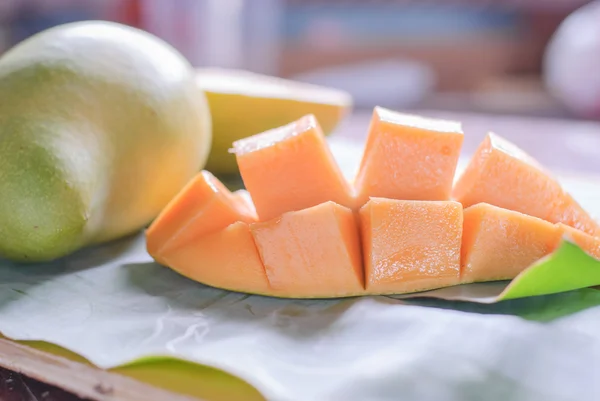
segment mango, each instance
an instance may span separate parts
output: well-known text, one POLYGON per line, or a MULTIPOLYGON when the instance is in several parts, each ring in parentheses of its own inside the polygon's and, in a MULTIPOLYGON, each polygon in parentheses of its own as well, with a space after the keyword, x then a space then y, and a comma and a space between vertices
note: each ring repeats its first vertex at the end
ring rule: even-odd
POLYGON ((554 251, 561 238, 561 233, 558 227, 542 219, 515 211, 502 208, 485 203, 479 203, 464 209, 464 223, 461 253, 461 282, 466 283, 513 279, 534 262, 554 251))
POLYGON ((274 218, 286 212, 299 210, 314 206, 330 200, 350 208, 354 204, 351 186, 346 180, 329 147, 319 124, 313 115, 307 115, 294 122, 236 142, 232 145, 243 181, 249 193, 253 194, 252 199, 259 218, 263 220, 274 218))
POLYGON ((553 205, 575 205, 557 186, 557 182, 532 159, 496 138, 487 137, 454 190, 459 199, 449 199, 464 135, 460 123, 410 115, 375 107, 366 140, 364 153, 354 182, 349 182, 340 169, 314 115, 307 115, 293 122, 231 143, 246 189, 232 192, 218 178, 204 171, 174 199, 146 233, 148 253, 159 263, 192 280, 223 289, 282 298, 331 298, 412 293, 469 283, 512 279, 556 249, 565 235, 591 256, 600 258, 600 238, 561 222, 555 223, 515 209, 524 205, 539 213, 553 205), (514 210, 471 199, 492 198, 499 202, 512 202, 514 210), (533 202, 539 198, 548 202, 533 202))
POLYGON ((336 89, 299 82, 292 80, 236 69, 214 68, 197 68, 196 73, 196 83, 205 93, 209 103, 213 127, 213 141, 206 169, 220 177, 226 175, 238 175, 238 169, 235 158, 229 151, 233 142, 295 121, 308 114, 313 114, 319 122, 325 136, 330 135, 351 110, 353 102, 349 93, 336 89))
POLYGON ((359 211, 364 263, 365 285, 367 292, 376 293, 400 293, 420 291, 459 284, 460 276, 460 254, 463 223, 463 209, 460 203, 452 201, 435 201, 401 200, 372 197, 359 211))
POLYGON ((211 142, 211 120, 206 97, 194 83, 195 71, 186 59, 167 43, 141 30, 110 22, 85 21, 58 26, 37 34, 16 45, 0 58, 0 255, 16 261, 28 262, 53 260, 90 245, 113 240, 136 232, 152 221, 167 204, 206 163, 211 142))
POLYGON ((429 118, 397 112, 380 107, 374 107, 362 158, 358 172, 354 181, 358 205, 362 206, 368 202, 370 197, 379 197, 392 199, 446 201, 450 199, 452 185, 464 138, 462 124, 458 122, 429 118))
POLYGON ((512 210, 554 223, 562 223, 593 236, 600 236, 600 223, 583 208, 551 173, 530 155, 513 143, 494 133, 488 133, 476 150, 464 172, 456 181, 452 190, 452 198, 462 204, 466 208, 479 203, 485 203, 502 208, 512 210))

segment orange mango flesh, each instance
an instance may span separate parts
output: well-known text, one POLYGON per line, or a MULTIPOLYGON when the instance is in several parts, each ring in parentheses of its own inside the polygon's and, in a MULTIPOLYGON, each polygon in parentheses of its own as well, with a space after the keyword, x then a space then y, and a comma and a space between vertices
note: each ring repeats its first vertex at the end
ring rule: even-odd
POLYGON ((394 112, 377 106, 373 112, 362 160, 354 184, 357 195, 357 203, 359 207, 363 205, 372 197, 408 200, 449 200, 454 176, 464 138, 460 122, 456 122, 422 117, 394 112))
POLYGON ((275 293, 283 293, 287 296, 306 297, 328 297, 364 293, 361 247, 355 216, 352 210, 332 202, 326 202, 300 211, 288 212, 273 220, 251 224, 250 228, 266 271, 269 283, 275 293))
POLYGON ((372 294, 396 294, 434 289, 463 283, 512 279, 533 263, 555 250, 563 237, 569 238, 591 255, 600 259, 600 227, 552 177, 532 158, 514 145, 493 134, 488 135, 453 189, 452 182, 463 140, 460 124, 397 113, 378 107, 374 111, 362 161, 353 188, 344 178, 328 147, 318 124, 311 114, 288 125, 234 143, 233 148, 247 190, 232 193, 208 171, 202 171, 174 198, 147 230, 147 249, 155 260, 196 281, 222 289, 294 298, 323 298, 372 294))
POLYGON ((580 248, 595 258, 600 260, 600 237, 595 237, 566 225, 558 222, 557 227, 560 231, 564 237, 566 237, 577 244, 580 248))
POLYGON ((253 217, 253 220, 258 220, 255 207, 251 196, 247 190, 241 189, 234 192, 233 194, 237 201, 241 203, 241 209, 246 208, 248 215, 253 217))
POLYGON ((463 174, 457 181, 453 189, 452 197, 463 204, 465 208, 480 203, 486 203, 540 218, 553 223, 563 223, 594 236, 600 236, 600 225, 563 189, 559 183, 532 158, 517 146, 494 134, 488 134, 476 151, 470 163, 463 174))
POLYGON ((251 222, 256 220, 256 216, 248 206, 235 196, 216 178, 210 172, 202 171, 195 176, 165 208, 146 231, 147 249, 149 253, 159 259, 161 254, 168 249, 184 245, 194 239, 220 230, 237 221, 251 222))
POLYGON ((459 203, 451 201, 413 201, 373 198, 359 210, 363 245, 366 291, 370 293, 400 293, 424 290, 458 284, 460 276, 460 252, 463 221, 463 209, 459 203))
POLYGON ((352 190, 335 161, 319 125, 313 115, 308 115, 285 126, 234 142, 233 146, 241 176, 247 189, 252 195, 257 213, 261 221, 269 220, 290 211, 302 210, 328 201, 332 201, 345 206, 350 206, 353 202, 352 190))
POLYGON ((544 220, 518 212, 505 209, 485 203, 481 203, 464 209, 464 225, 461 258, 461 281, 465 283, 512 279, 531 264, 555 250, 561 238, 561 232, 558 227, 544 220))
POLYGON ((164 262, 175 271, 193 280, 215 287, 235 291, 264 294, 270 292, 265 270, 258 253, 247 223, 238 221, 220 230, 193 240, 178 248, 168 251, 162 255, 164 262))

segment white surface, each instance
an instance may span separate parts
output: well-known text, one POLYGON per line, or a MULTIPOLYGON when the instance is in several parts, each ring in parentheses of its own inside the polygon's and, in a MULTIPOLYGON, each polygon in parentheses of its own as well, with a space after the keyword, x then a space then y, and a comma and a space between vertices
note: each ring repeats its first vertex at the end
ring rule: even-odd
MULTIPOLYGON (((382 297, 321 301, 281 300, 216 290, 190 281, 152 262, 144 250, 143 236, 77 254, 60 263, 26 267, 0 263, 0 331, 10 338, 44 340, 64 346, 84 356, 100 367, 109 368, 149 354, 171 355, 222 368, 245 379, 271 400, 374 400, 482 400, 542 400, 547 401, 600 399, 600 305, 600 292, 591 289, 543 298, 519 300, 493 305, 468 304, 440 301, 403 301, 382 297), (552 313, 562 316, 545 322, 527 320, 516 315, 535 316, 552 313), (567 309, 573 313, 566 315, 560 311, 567 309)), ((600 189, 595 194, 585 190, 580 197, 584 202, 597 202, 600 189)), ((340 157, 348 170, 357 158, 347 153, 340 157)), ((350 148, 336 145, 335 151, 351 152, 350 148)), ((574 188, 585 188, 574 182, 567 182, 574 188)))

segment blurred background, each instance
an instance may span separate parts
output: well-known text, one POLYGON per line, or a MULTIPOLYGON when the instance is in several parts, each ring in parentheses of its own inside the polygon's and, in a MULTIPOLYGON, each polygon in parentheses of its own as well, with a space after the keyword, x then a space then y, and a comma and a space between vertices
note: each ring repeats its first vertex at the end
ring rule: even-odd
POLYGON ((370 0, 30 0, 0 0, 0 52, 32 34, 54 25, 76 20, 101 19, 117 21, 141 28, 161 37, 179 49, 194 65, 238 68, 341 88, 353 93, 357 109, 370 109, 376 104, 398 109, 410 108, 558 117, 570 119, 600 119, 600 29, 589 29, 590 24, 600 26, 600 6, 584 0, 370 0), (563 39, 551 53, 549 48, 562 23, 580 7, 579 24, 573 21, 563 35, 571 40, 563 39), (577 43, 584 41, 589 45, 577 53, 577 43), (596 92, 590 89, 592 81, 599 83, 596 92), (576 67, 577 57, 582 58, 583 68, 576 67), (596 52, 586 50, 595 44, 596 52))

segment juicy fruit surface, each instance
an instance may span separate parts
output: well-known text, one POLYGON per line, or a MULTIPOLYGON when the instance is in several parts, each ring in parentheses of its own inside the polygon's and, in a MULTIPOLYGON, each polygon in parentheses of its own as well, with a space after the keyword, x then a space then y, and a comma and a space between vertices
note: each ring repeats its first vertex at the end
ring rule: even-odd
POLYGON ((561 185, 532 158, 513 144, 494 134, 489 134, 478 148, 469 165, 456 183, 452 194, 453 198, 467 207, 480 203, 487 203, 533 216, 555 223, 562 223, 596 236, 600 236, 600 225, 563 189, 561 185))
POLYGON ((462 126, 456 122, 425 118, 417 116, 398 113, 376 106, 372 117, 363 157, 354 185, 356 189, 359 205, 365 204, 370 197, 378 197, 407 200, 449 200, 455 171, 463 141, 462 126))
POLYGON ((350 207, 353 203, 351 187, 344 177, 324 139, 320 126, 313 115, 309 115, 295 122, 279 128, 235 142, 233 147, 244 184, 252 196, 260 220, 268 220, 289 211, 297 211, 331 201, 350 207))
POLYGON ((213 142, 206 168, 216 174, 237 174, 238 170, 235 157, 227 151, 233 142, 264 131, 287 124, 309 114, 314 114, 321 125, 325 135, 331 134, 352 108, 352 98, 348 93, 338 90, 245 71, 217 68, 199 68, 196 75, 196 83, 206 94, 211 112, 213 124, 213 142))
POLYGON ((156 238, 176 245, 149 252, 157 260, 197 281, 222 288, 280 297, 305 298, 325 298, 364 295, 409 293, 473 282, 511 279, 557 248, 563 238, 569 238, 592 256, 600 257, 600 239, 570 226, 483 202, 470 205, 471 197, 487 195, 497 185, 494 195, 501 200, 516 201, 502 196, 502 190, 514 194, 529 207, 550 193, 562 196, 563 201, 554 199, 554 205, 562 205, 570 198, 538 163, 517 147, 494 136, 488 136, 453 191, 460 200, 430 200, 436 196, 448 199, 463 135, 457 123, 413 117, 376 108, 354 192, 342 175, 331 154, 314 116, 308 115, 291 124, 234 142, 233 146, 247 190, 231 193, 211 175, 200 174, 213 182, 209 197, 189 196, 190 189, 183 190, 149 230, 148 244, 156 238), (184 241, 172 240, 176 235, 161 227, 165 218, 178 230, 194 233, 184 241), (228 207, 209 212, 210 198, 220 199, 228 207), (526 190, 509 187, 538 182, 533 195, 526 190), (412 173, 416 182, 405 186, 407 170, 412 173), (506 171, 525 174, 510 181, 506 171), (385 128, 372 128, 383 120, 385 128), (497 181, 488 185, 482 177, 497 181), (415 199, 400 199, 410 193, 415 199), (428 160, 442 158, 428 165, 428 160))
POLYGON ((162 256, 163 262, 181 274, 194 280, 210 284, 215 287, 244 292, 261 293, 269 293, 269 286, 265 270, 247 223, 238 221, 223 229, 204 236, 198 237, 180 247, 164 252, 162 256))
POLYGON ((410 292, 458 284, 460 272, 460 252, 463 220, 462 207, 459 203, 450 201, 407 201, 378 198, 372 198, 369 202, 360 209, 360 215, 363 244, 366 290, 375 293, 393 293, 410 292))
POLYGON ((208 171, 200 171, 163 210, 150 226, 146 234, 148 252, 162 260, 162 254, 168 250, 184 246, 203 236, 221 230, 238 221, 245 222, 256 221, 256 216, 243 193, 232 194, 225 186, 208 171))
POLYGON ((555 225, 541 219, 514 211, 501 208, 489 204, 481 203, 464 209, 464 227, 461 263, 462 267, 461 282, 473 282, 512 279, 534 262, 552 252, 559 244, 561 232, 555 225))
POLYGON ((329 296, 336 294, 359 293, 363 291, 363 275, 359 236, 354 215, 351 210, 331 202, 327 202, 320 205, 295 212, 289 212, 276 219, 251 225, 251 230, 266 270, 269 283, 275 292, 279 291, 297 296, 329 296))
POLYGON ((0 184, 0 226, 4 227, 0 233, 0 254, 25 260, 46 260, 62 256, 84 245, 111 240, 135 232, 152 220, 205 163, 210 146, 210 117, 205 97, 193 84, 194 75, 188 62, 167 44, 141 31, 113 23, 88 21, 56 27, 31 37, 4 54, 0 60, 0 158, 3 162, 0 184), (21 158, 11 157, 16 147, 21 153, 21 158), (7 238, 13 235, 21 240, 17 243, 7 238), (13 207, 19 201, 24 207, 13 207))

